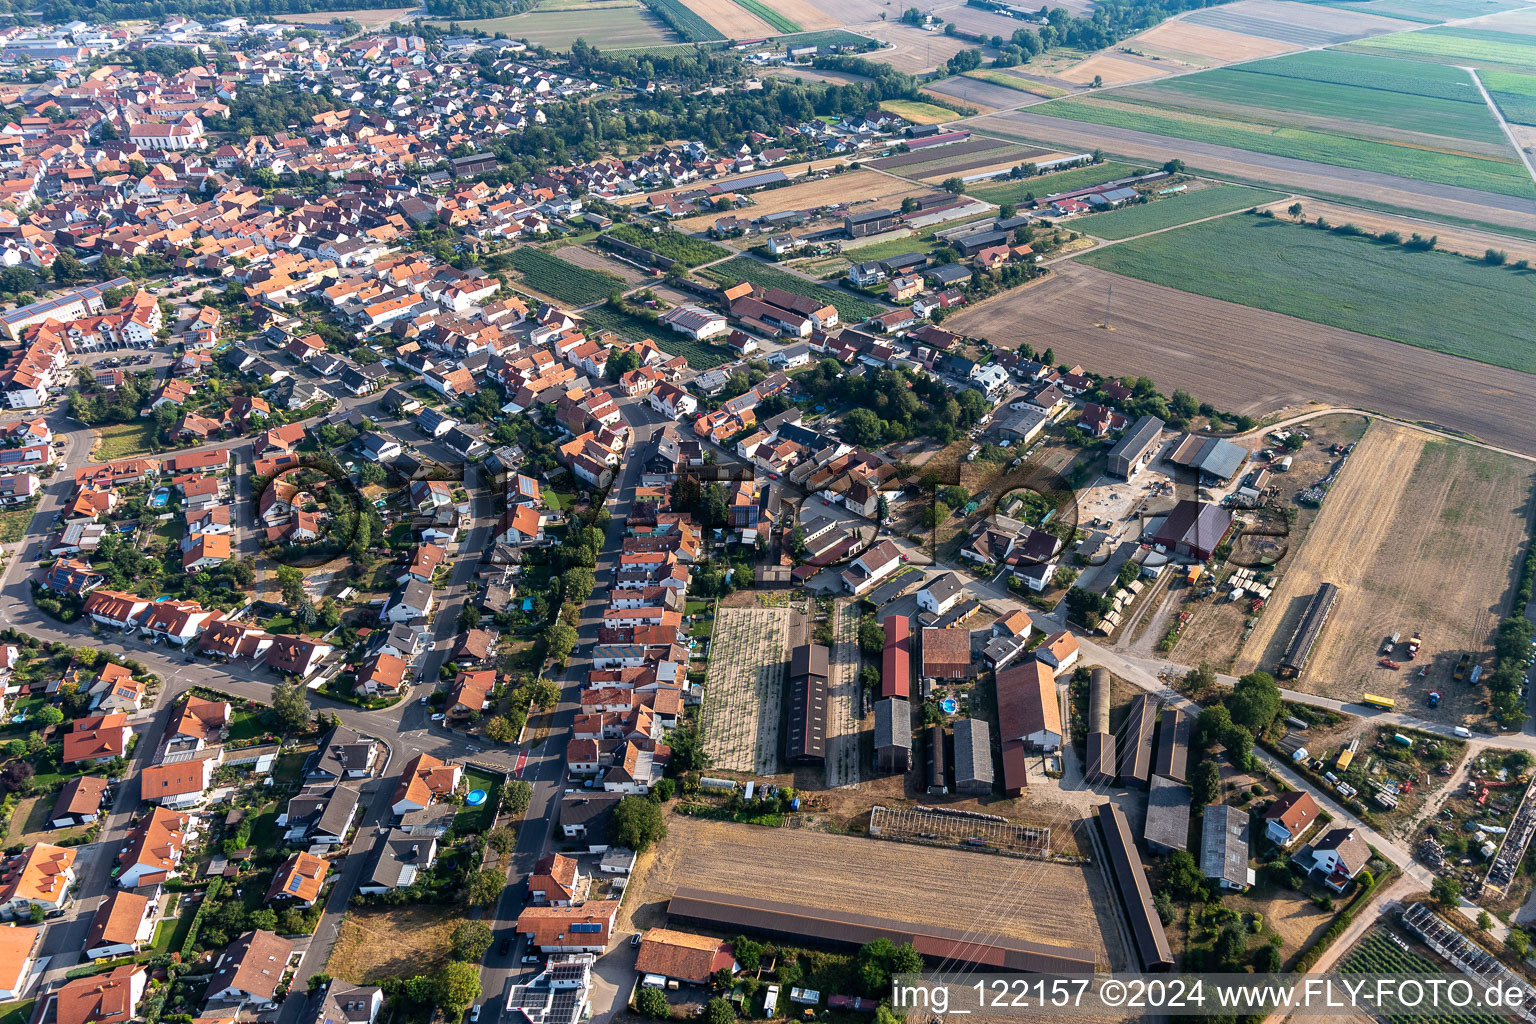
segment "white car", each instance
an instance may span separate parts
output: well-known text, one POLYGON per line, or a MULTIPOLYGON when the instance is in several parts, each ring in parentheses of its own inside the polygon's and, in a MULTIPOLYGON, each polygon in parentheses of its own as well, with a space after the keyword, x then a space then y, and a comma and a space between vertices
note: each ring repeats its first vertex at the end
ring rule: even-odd
POLYGON ((472 1022, 478 1021, 481 1013, 482 1004, 475 1004, 470 1011, 469 1020, 472 1022))
POLYGON ((442 713, 436 713, 430 716, 432 721, 436 722, 445 720, 445 715, 442 713))

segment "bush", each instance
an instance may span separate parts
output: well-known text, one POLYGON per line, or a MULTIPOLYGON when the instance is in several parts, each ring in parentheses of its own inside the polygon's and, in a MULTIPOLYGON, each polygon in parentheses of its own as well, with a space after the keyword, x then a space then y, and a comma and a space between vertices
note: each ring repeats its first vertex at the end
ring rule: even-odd
POLYGON ((636 996, 635 1003, 635 1008, 638 1013, 654 1019, 668 1019, 671 1014, 671 1008, 663 992, 657 988, 645 987, 640 989, 636 996))

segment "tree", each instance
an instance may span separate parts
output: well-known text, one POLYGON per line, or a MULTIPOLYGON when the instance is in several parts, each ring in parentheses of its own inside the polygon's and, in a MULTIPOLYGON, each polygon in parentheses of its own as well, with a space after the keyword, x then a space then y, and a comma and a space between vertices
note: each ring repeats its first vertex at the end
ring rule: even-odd
POLYGON ((737 1018, 736 1011, 730 1002, 723 998, 717 996, 710 999, 705 1007, 704 1014, 705 1024, 734 1024, 737 1018))
POLYGON ((555 622, 547 628, 544 635, 547 655, 563 666, 577 644, 579 637, 576 628, 562 622, 555 622))
POLYGON ((451 934, 451 947, 453 959, 470 963, 478 962, 492 944, 492 934, 489 927, 481 920, 466 920, 457 925, 451 934))
POLYGON ((499 854, 504 856, 511 851, 515 842, 515 834, 508 826, 497 826, 487 833, 486 840, 488 846, 499 854))
POLYGON ((272 691, 272 707, 284 732, 289 734, 306 732, 310 723, 310 710, 306 697, 304 687, 295 682, 279 682, 272 691))
POLYGON ((964 190, 964 182, 962 178, 958 177, 952 177, 944 180, 941 186, 942 190, 957 194, 964 190))
POLYGON ((296 567, 283 565, 278 567, 276 573, 281 589, 282 601, 290 608, 296 608, 305 601, 304 582, 304 573, 296 567))
POLYGON ((882 654, 885 646, 885 630, 872 616, 861 620, 858 630, 858 639, 861 652, 867 656, 873 657, 882 654))
POLYGON ((1282 959, 1279 949, 1270 943, 1265 942, 1254 951, 1253 958, 1254 972, 1262 974, 1270 974, 1279 973, 1282 968, 1282 959))
POLYGON ((1289 206, 1287 212, 1294 219, 1299 219, 1303 211, 1303 205, 1299 202, 1295 202, 1289 206))
POLYGON ((458 1020, 480 996, 482 990, 479 970, 471 963, 453 961, 445 965, 436 977, 434 986, 439 1004, 447 1020, 458 1020))
POLYGON ((1462 892, 1462 887, 1460 882, 1454 878, 1447 876, 1440 876, 1435 878, 1431 886, 1430 891, 1432 898, 1443 907, 1449 909, 1457 906, 1462 892))
POLYGON ((911 943, 906 943, 896 948, 890 960, 891 974, 912 974, 921 973, 923 966, 922 956, 911 943))
POLYGON ((1210 692, 1217 685, 1217 675, 1214 667, 1207 662, 1202 661, 1194 667, 1186 674, 1185 682, 1192 692, 1198 697, 1210 692))
POLYGON ((531 784, 525 780, 518 779, 508 781, 503 790, 503 800, 509 813, 518 814, 525 812, 531 800, 532 790, 531 784))
POLYGON ((1246 766, 1251 753, 1253 742, 1253 736, 1245 726, 1235 724, 1224 734, 1222 742, 1227 751, 1229 761, 1233 767, 1241 769, 1246 766))
POLYGON ((1177 901, 1192 901, 1204 892, 1205 878, 1194 858, 1188 851, 1176 850, 1169 856, 1168 869, 1164 879, 1163 888, 1177 901))
POLYGON ((1163 171, 1170 175, 1178 174, 1183 172, 1185 168, 1184 161, 1177 159, 1171 159, 1163 164, 1163 171))
POLYGON ((884 523, 890 519, 890 506, 887 498, 883 493, 879 495, 877 503, 877 522, 884 523))
POLYGON ((505 883, 503 872, 494 868, 482 868, 469 877, 465 887, 465 898, 468 906, 493 906, 498 899, 505 883))
POLYGON ((1491 929, 1493 922, 1491 915, 1483 908, 1478 914, 1476 923, 1479 930, 1486 932, 1491 929))
POLYGON ((516 737, 519 730, 513 728, 507 718, 502 716, 494 716, 485 722, 483 732, 487 739, 500 743, 512 742, 516 737))
POLYGON ((278 923, 276 912, 269 908, 264 907, 251 913, 249 920, 252 928, 268 931, 277 931, 278 923))
POLYGON ((1194 806, 1203 807, 1211 803, 1219 796, 1220 786, 1220 772, 1214 761, 1204 760, 1199 763, 1192 774, 1191 782, 1194 806))
POLYGON ((709 768, 711 761, 696 727, 689 726, 676 728, 669 738, 672 750, 668 769, 677 774, 683 774, 694 771, 702 771, 709 768))
POLYGON ((878 443, 882 434, 882 426, 880 418, 867 408, 855 408, 844 418, 842 429, 843 436, 851 444, 861 447, 869 447, 878 443))
POLYGON ((651 788, 649 795, 658 804, 664 803, 673 798, 675 790, 675 782, 669 778, 661 778, 651 788))
POLYGON ((666 828, 660 808, 646 799, 635 796, 625 796, 613 811, 613 833, 616 844, 633 850, 637 853, 643 852, 666 835, 666 828))
POLYGON ((1273 677, 1264 672, 1253 672, 1241 677, 1236 686, 1225 702, 1233 722, 1247 727, 1255 737, 1262 736, 1278 715, 1281 708, 1281 696, 1273 677))
POLYGON ((1197 718, 1193 732, 1193 741, 1196 748, 1202 750, 1221 742, 1232 727, 1231 719, 1225 706, 1219 704, 1203 708, 1197 718))
POLYGON ((50 704, 37 711, 37 719, 43 726, 50 727, 60 725, 64 719, 63 710, 50 704))
POLYGON ((582 604, 589 598, 595 588, 595 576, 591 569, 579 566, 574 566, 561 573, 561 586, 565 601, 582 604))
POLYGON ((642 987, 636 996, 636 1009, 640 1014, 653 1019, 668 1019, 671 1014, 671 1008, 664 994, 660 989, 652 987, 642 987))
POLYGON ((935 528, 947 520, 951 514, 952 509, 942 501, 936 500, 923 510, 922 523, 926 528, 935 528))
POLYGON ((1222 970, 1237 971, 1246 955, 1247 937, 1244 928, 1239 921, 1230 921, 1222 928, 1213 951, 1222 970))

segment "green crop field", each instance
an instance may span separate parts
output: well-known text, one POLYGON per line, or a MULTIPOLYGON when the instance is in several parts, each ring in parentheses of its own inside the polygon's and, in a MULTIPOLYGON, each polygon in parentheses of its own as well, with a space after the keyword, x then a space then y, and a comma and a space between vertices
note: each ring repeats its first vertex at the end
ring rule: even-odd
MULTIPOLYGON (((1443 973, 1444 968, 1432 960, 1402 948, 1389 937, 1389 933, 1380 928, 1375 928, 1339 962, 1338 971, 1342 974, 1413 974, 1436 975, 1443 973)), ((1400 1015, 1384 1014, 1378 1018, 1390 1024, 1501 1024, 1504 1018, 1496 1015, 1457 1011, 1453 1013, 1400 1015)))
POLYGON ((1482 69, 1536 72, 1536 36, 1462 27, 1439 27, 1410 32, 1392 34, 1354 41, 1346 45, 1349 50, 1382 53, 1432 62, 1477 67, 1482 69))
POLYGON ((1526 372, 1536 372, 1536 354, 1527 337, 1532 285, 1523 274, 1440 252, 1417 252, 1360 238, 1342 236, 1280 220, 1239 215, 1209 221, 1095 250, 1079 258, 1085 264, 1163 285, 1526 372))
POLYGON ((704 41, 725 40, 724 34, 710 24, 679 0, 642 0, 661 18, 688 41, 704 41))
POLYGON ((887 311, 886 307, 839 288, 822 286, 749 257, 737 257, 701 271, 706 276, 727 286, 743 280, 765 288, 776 287, 801 295, 809 296, 838 309, 840 319, 850 322, 863 320, 887 311))
MULTIPOLYGON (((554 49, 567 49, 578 37, 601 49, 629 46, 641 46, 675 42, 678 37, 656 15, 645 9, 636 7, 595 11, 568 9, 537 10, 500 18, 462 21, 458 23, 465 31, 478 29, 490 34, 503 33, 510 38, 519 39, 526 38, 554 49)), ((439 27, 447 27, 449 22, 432 22, 439 27)))
POLYGON ((1536 125, 1536 76, 1509 72, 1486 71, 1478 73, 1483 84, 1507 120, 1524 125, 1536 125))
POLYGON ((965 193, 983 201, 994 203, 1022 202, 1029 193, 1039 197, 1091 186, 1131 175, 1137 168, 1126 163, 1106 162, 1018 180, 1001 179, 966 185, 965 193))
POLYGON ((615 276, 583 268, 535 248, 523 247, 513 251, 510 258, 513 267, 521 273, 528 287, 561 301, 580 305, 604 300, 615 291, 622 291, 625 286, 623 280, 615 276))
POLYGON ((1230 213, 1284 198, 1284 194, 1238 186, 1224 185, 1152 199, 1148 202, 1074 220, 1071 224, 1073 228, 1103 239, 1115 240, 1177 226, 1204 218, 1230 213))
POLYGON ((791 34, 800 32, 802 27, 787 17, 775 11, 759 0, 734 0, 738 5, 749 11, 781 33, 791 34))
POLYGON ((994 85, 1047 98, 1053 98, 1067 95, 1067 90, 1006 73, 1000 70, 986 69, 976 69, 964 72, 963 76, 987 82, 994 85))
POLYGON ((1436 24, 1446 21, 1492 14, 1522 6, 1521 0, 1370 0, 1363 2, 1356 0, 1323 0, 1323 5, 1340 9, 1427 24, 1436 24))
POLYGON ((1511 153, 1508 161, 1433 151, 1410 145, 1301 128, 1286 127, 1152 108, 1103 99, 1053 101, 1035 108, 1044 114, 1275 155, 1524 197, 1536 194, 1531 178, 1511 153))
MULTIPOLYGON (((1227 71, 1295 79, 1480 104, 1481 96, 1465 71, 1451 66, 1425 66, 1421 63, 1377 55, 1324 50, 1303 52, 1231 66, 1227 71)), ((1287 103, 1273 104, 1283 109, 1287 103)), ((1196 77, 1204 78, 1209 72, 1196 77)))
POLYGON ((732 251, 718 245, 669 229, 657 232, 632 224, 620 224, 611 229, 605 234, 673 260, 685 267, 691 267, 728 257, 732 251))

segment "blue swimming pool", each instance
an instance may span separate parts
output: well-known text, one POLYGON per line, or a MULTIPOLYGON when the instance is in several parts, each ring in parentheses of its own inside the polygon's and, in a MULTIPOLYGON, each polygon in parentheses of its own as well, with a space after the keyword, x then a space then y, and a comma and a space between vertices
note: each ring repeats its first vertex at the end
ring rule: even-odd
POLYGON ((958 701, 953 697, 947 697, 940 701, 940 705, 942 709, 946 714, 953 715, 958 712, 958 701))
POLYGON ((166 507, 169 501, 170 493, 168 489, 164 488, 160 488, 153 491, 147 502, 148 506, 153 509, 158 509, 166 507))

